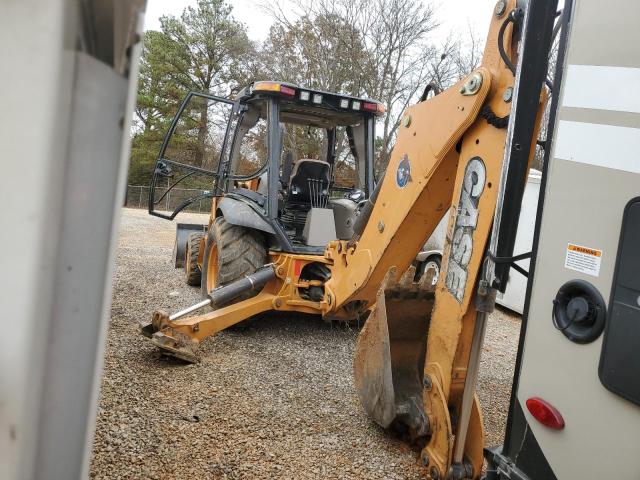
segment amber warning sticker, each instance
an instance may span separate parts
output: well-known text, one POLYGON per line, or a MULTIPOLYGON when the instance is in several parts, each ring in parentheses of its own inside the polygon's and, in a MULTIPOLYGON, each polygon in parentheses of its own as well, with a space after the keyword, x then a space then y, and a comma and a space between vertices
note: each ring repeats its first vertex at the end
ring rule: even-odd
POLYGON ((587 274, 593 276, 599 276, 602 254, 602 250, 591 248, 569 243, 567 247, 565 262, 565 268, 587 274))

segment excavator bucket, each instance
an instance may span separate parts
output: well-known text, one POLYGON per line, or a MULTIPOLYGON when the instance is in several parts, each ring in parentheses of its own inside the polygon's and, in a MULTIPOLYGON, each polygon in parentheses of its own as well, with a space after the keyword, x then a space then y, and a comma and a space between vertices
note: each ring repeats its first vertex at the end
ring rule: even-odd
POLYGON ((414 282, 415 268, 411 266, 398 282, 394 280, 395 272, 390 270, 378 292, 376 304, 358 338, 354 362, 354 374, 356 386, 360 399, 367 413, 383 428, 395 428, 407 432, 413 437, 425 436, 428 431, 428 421, 422 405, 423 373, 430 316, 434 301, 433 270, 427 270, 418 282, 414 282))

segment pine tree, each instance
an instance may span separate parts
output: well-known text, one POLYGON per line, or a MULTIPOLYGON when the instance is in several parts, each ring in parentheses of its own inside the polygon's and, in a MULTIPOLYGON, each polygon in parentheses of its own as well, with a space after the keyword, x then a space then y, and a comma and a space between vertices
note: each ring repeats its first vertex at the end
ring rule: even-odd
MULTIPOLYGON (((147 184, 163 138, 182 99, 189 91, 194 91, 228 96, 248 82, 255 47, 248 38, 245 25, 235 20, 232 15, 232 7, 223 0, 199 0, 197 6, 186 8, 180 17, 165 16, 160 19, 161 31, 149 31, 145 33, 138 85, 138 94, 133 133, 129 184, 147 184)), ((197 138, 184 139, 198 144, 183 145, 195 152, 195 166, 206 167, 205 148, 209 112, 206 102, 195 103, 195 111, 186 113, 185 120, 194 122, 197 129, 197 138)), ((177 143, 182 140, 176 136, 177 143)))

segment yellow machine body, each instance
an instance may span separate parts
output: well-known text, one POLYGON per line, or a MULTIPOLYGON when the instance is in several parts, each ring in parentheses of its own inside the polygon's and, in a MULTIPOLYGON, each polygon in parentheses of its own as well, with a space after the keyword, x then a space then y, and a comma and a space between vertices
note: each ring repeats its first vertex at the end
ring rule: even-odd
MULTIPOLYGON (((515 0, 509 0, 503 14, 493 16, 481 66, 451 88, 430 99, 409 107, 401 119, 397 141, 365 227, 350 240, 329 242, 323 256, 269 252, 275 275, 256 296, 200 315, 172 320, 161 312, 155 315, 153 343, 170 352, 191 351, 203 339, 257 314, 268 311, 285 311, 322 314, 325 318, 368 318, 358 340, 354 366, 355 382, 365 409, 382 427, 402 426, 413 439, 420 440, 432 475, 444 475, 451 466, 455 437, 450 414, 460 407, 476 313, 474 302, 476 285, 489 238, 497 200, 507 130, 490 123, 480 112, 488 108, 496 118, 508 116, 511 104, 502 98, 506 89, 513 88, 514 76, 498 54, 498 32, 508 12, 515 8, 515 0), (427 274, 418 282, 413 281, 412 261, 447 211, 450 215, 440 279, 434 289, 427 274), (299 291, 312 285, 299 277, 303 269, 309 263, 323 263, 331 273, 328 281, 311 280, 325 291, 321 302, 301 298, 299 291)), ((475 398, 465 445, 465 458, 472 467, 474 479, 481 473, 484 434, 480 406, 475 398)), ((515 56, 509 25, 504 33, 504 50, 515 56)), ((216 211, 215 200, 212 209, 212 222, 216 211)), ((529 146, 531 159, 535 145, 529 146)))

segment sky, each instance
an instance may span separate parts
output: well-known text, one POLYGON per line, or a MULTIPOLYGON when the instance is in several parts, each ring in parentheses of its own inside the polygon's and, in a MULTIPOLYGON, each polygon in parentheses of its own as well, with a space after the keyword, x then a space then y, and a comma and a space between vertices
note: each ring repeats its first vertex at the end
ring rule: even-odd
MULTIPOLYGON (((486 36, 491 16, 496 0, 432 0, 431 2, 436 8, 436 15, 441 25, 435 33, 436 37, 443 40, 447 38, 451 32, 455 34, 460 34, 463 39, 470 26, 477 34, 477 38, 483 41, 486 36)), ((267 36, 272 22, 268 15, 262 11, 259 5, 261 0, 228 0, 233 7, 233 16, 247 25, 249 37, 253 40, 260 41, 264 40, 267 36)), ((147 9, 145 19, 145 30, 159 30, 160 26, 159 19, 162 15, 170 15, 179 16, 185 7, 195 5, 197 0, 147 0, 147 9)))

